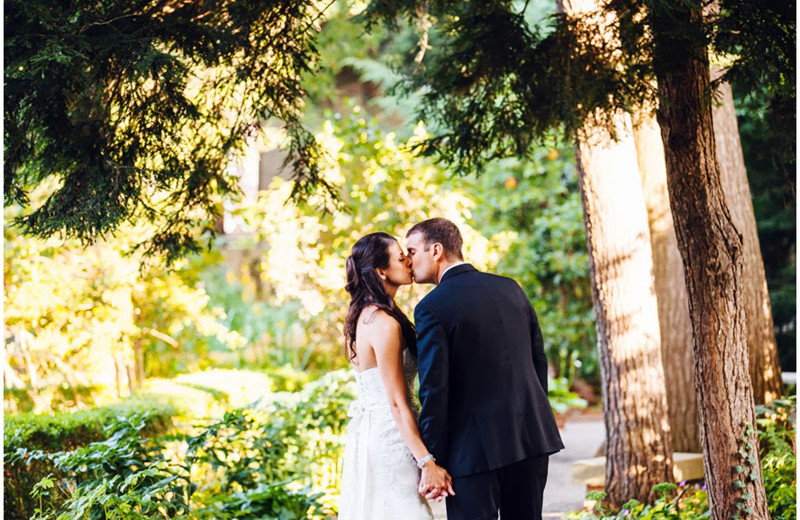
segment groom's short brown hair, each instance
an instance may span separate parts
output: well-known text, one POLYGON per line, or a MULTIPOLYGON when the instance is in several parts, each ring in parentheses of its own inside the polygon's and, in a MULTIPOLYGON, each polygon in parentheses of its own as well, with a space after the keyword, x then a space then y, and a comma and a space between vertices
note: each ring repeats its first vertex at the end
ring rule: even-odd
POLYGON ((436 243, 440 243, 444 249, 445 257, 449 260, 463 260, 462 248, 463 242, 462 236, 457 226, 452 222, 443 218, 432 218, 419 223, 413 226, 406 234, 406 239, 415 233, 421 234, 428 250, 429 246, 436 243))

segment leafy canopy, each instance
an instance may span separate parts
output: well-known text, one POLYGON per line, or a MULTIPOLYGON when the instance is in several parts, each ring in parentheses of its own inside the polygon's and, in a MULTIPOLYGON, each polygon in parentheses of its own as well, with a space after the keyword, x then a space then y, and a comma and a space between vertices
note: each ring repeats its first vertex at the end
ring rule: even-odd
MULTIPOLYGON (((146 0, 56 3, 9 0, 5 10, 5 201, 24 205, 28 210, 16 221, 26 233, 43 238, 58 234, 90 243, 129 220, 157 222, 156 232, 140 237, 139 246, 170 261, 198 248, 214 234, 224 198, 236 196, 237 182, 226 171, 227 162, 250 142, 267 118, 284 123, 294 175, 293 198, 304 199, 320 186, 332 193, 336 190, 319 175, 319 151, 314 137, 300 123, 304 97, 303 79, 312 81, 317 51, 315 39, 328 5, 299 0, 182 2, 146 0), (33 207, 28 198, 29 190, 46 179, 56 179, 56 187, 43 204, 33 207)), ((402 74, 406 91, 423 93, 419 114, 434 134, 416 149, 454 164, 459 172, 480 170, 488 159, 531 156, 537 142, 552 130, 575 132, 588 120, 607 125, 612 112, 633 109, 654 99, 651 41, 642 4, 628 0, 608 0, 597 12, 577 17, 548 13, 543 2, 374 0, 362 14, 370 30, 380 21, 396 28, 409 19, 418 36, 418 51, 393 62, 402 74), (598 35, 604 25, 596 21, 610 12, 616 15, 617 46, 598 35)), ((795 40, 794 2, 780 5, 752 0, 722 0, 699 34, 674 35, 676 44, 700 37, 729 62, 728 75, 752 91, 764 88, 770 95, 769 117, 792 129, 794 100, 795 40)), ((647 7, 662 13, 679 6, 675 1, 653 0, 647 7)))
POLYGON ((144 220, 158 223, 157 230, 139 243, 150 254, 164 254, 169 262, 201 246, 203 239, 214 234, 214 221, 220 215, 222 198, 237 193, 236 180, 226 173, 226 164, 259 130, 261 121, 273 116, 284 123, 296 182, 293 194, 301 199, 318 179, 314 137, 299 124, 303 97, 299 77, 313 66, 319 9, 314 2, 296 0, 183 2, 174 0, 90 1, 60 2, 10 0, 5 7, 5 202, 29 206, 28 191, 46 179, 57 179, 57 186, 43 204, 33 207, 16 221, 28 233, 42 238, 58 234, 90 243, 128 221, 144 220))
MULTIPOLYGON (((403 69, 405 91, 425 92, 419 114, 433 128, 441 129, 416 148, 423 153, 440 158, 465 173, 483 169, 487 161, 508 156, 527 157, 552 129, 572 135, 588 122, 603 126, 614 135, 613 116, 617 112, 656 106, 654 46, 649 25, 654 13, 669 19, 687 4, 673 0, 653 0, 645 4, 631 0, 601 0, 596 10, 578 14, 532 15, 540 3, 497 0, 477 2, 405 0, 394 2, 373 0, 364 17, 371 23, 395 24, 404 19, 427 26, 426 33, 419 41, 426 44, 425 58, 403 69), (613 31, 615 38, 603 37, 602 31, 613 31)), ((722 0, 713 3, 717 10, 698 28, 676 24, 670 30, 668 47, 659 49, 669 66, 692 48, 707 46, 726 60, 727 73, 721 80, 747 78, 750 89, 766 87, 776 101, 776 112, 789 101, 794 107, 795 49, 794 5, 779 6, 753 0, 722 0)), ((693 7, 711 9, 712 2, 699 2, 693 7)))

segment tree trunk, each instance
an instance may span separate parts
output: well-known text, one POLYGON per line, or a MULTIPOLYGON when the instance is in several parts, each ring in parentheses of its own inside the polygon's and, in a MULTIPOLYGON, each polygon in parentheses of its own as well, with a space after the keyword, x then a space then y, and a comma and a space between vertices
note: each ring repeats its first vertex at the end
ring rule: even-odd
MULTIPOLYGON (((783 395, 783 386, 765 271, 760 246, 756 223, 739 134, 732 91, 729 83, 723 83, 718 90, 720 103, 715 103, 712 110, 714 132, 724 194, 736 229, 742 234, 743 242, 742 256, 745 299, 745 309, 748 324, 747 335, 750 369, 750 374, 755 404, 762 404, 773 400, 783 395)), ((717 77, 721 71, 714 70, 711 77, 717 77)))
POLYGON ((116 395, 119 400, 122 396, 122 389, 121 374, 121 370, 119 360, 117 355, 113 355, 115 373, 116 395))
POLYGON ((134 341, 135 370, 136 378, 136 387, 137 391, 142 391, 145 377, 144 358, 144 350, 141 337, 134 341))
POLYGON ((125 363, 125 368, 127 379, 129 395, 133 395, 136 393, 135 378, 135 366, 129 363, 125 363))
POLYGON ((660 102, 658 117, 665 151, 670 202, 686 276, 696 369, 695 386, 698 397, 705 470, 713 520, 745 517, 765 520, 769 518, 758 456, 754 417, 754 405, 749 371, 741 236, 737 232, 725 201, 717 159, 711 112, 708 57, 702 32, 702 15, 685 4, 650 1, 649 6, 654 42, 654 55, 660 102))
POLYGON ((606 490, 612 504, 620 505, 630 499, 647 500, 655 484, 673 480, 671 446, 660 346, 657 307, 651 272, 652 262, 646 210, 627 116, 620 116, 621 126, 627 126, 628 137, 615 143, 599 129, 578 140, 576 151, 591 268, 592 283, 602 380, 606 433, 606 490))
POLYGON ((701 453, 699 418, 694 383, 694 361, 691 339, 691 329, 684 271, 677 243, 667 187, 664 152, 659 129, 656 121, 642 111, 634 127, 634 136, 648 216, 653 260, 654 285, 657 297, 662 355, 673 451, 701 453))
MULTIPOLYGON (((691 348, 691 331, 683 267, 677 245, 667 191, 663 147, 656 122, 643 114, 634 129, 639 166, 642 176, 649 219, 661 337, 661 346, 668 400, 673 450, 677 452, 701 452, 696 399, 693 384, 693 356, 691 348)), ((723 187, 736 228, 744 233, 744 279, 747 295, 746 305, 750 374, 755 403, 760 404, 773 400, 782 394, 783 388, 764 269, 759 246, 757 231, 730 86, 726 82, 719 90, 721 104, 715 104, 712 111, 717 153, 720 165, 723 187)))
MULTIPOLYGON (((652 497, 651 490, 654 485, 674 480, 668 414, 661 360, 657 302, 653 285, 651 248, 646 210, 629 115, 621 114, 613 115, 617 140, 612 139, 607 129, 586 123, 576 143, 576 159, 581 191, 588 248, 591 261, 591 275, 602 382, 606 439, 606 491, 610 502, 618 507, 630 499, 646 501, 652 497)), ((602 0, 558 0, 558 8, 569 16, 578 16, 600 28, 597 45, 613 44, 617 39, 612 18, 602 8, 602 0)))

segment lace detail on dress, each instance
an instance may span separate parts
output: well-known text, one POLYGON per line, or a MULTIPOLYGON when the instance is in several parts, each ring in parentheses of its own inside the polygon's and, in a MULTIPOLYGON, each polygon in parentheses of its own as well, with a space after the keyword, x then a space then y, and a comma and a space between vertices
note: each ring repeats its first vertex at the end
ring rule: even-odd
MULTIPOLYGON (((339 520, 432 520, 433 516, 426 500, 417 491, 420 473, 413 456, 402 439, 392 416, 389 401, 378 370, 374 368, 356 374, 359 397, 352 403, 348 414, 352 418, 348 428, 345 452, 339 516, 339 520)), ((413 383, 416 376, 416 362, 411 356, 404 350, 404 372, 406 376, 407 398, 415 414, 418 413, 413 394, 413 383)))

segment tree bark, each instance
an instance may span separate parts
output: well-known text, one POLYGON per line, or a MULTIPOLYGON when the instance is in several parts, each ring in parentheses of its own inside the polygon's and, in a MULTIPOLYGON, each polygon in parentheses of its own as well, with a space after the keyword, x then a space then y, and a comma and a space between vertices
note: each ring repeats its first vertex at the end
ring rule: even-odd
MULTIPOLYGON (((587 122, 577 140, 576 155, 591 268, 592 288, 601 372, 606 433, 606 491, 611 504, 619 506, 631 499, 649 501, 653 485, 674 480, 668 414, 661 359, 658 311, 652 276, 652 258, 646 210, 629 115, 613 114, 617 140, 612 138, 608 130, 587 122)), ((614 44, 617 38, 612 17, 603 9, 601 0, 559 0, 558 8, 569 16, 580 17, 600 28, 597 45, 614 44)))
POLYGON ((642 110, 634 126, 634 137, 647 210, 653 261, 654 286, 657 297, 662 357, 668 406, 673 452, 701 453, 699 416, 694 388, 694 361, 691 338, 691 326, 683 265, 678 247, 668 195, 664 151, 657 122, 642 110))
MULTIPOLYGON (((732 91, 729 83, 723 83, 717 91, 720 102, 714 104, 712 111, 716 148, 721 173, 723 190, 736 229, 742 234, 743 242, 742 256, 743 260, 743 276, 745 296, 745 309, 748 324, 747 337, 751 380, 755 404, 762 404, 774 400, 783 394, 783 386, 765 271, 762 257, 750 190, 739 134, 732 91)), ((712 78, 720 75, 721 71, 712 69, 712 78)))
MULTIPOLYGON (((693 356, 691 346, 691 332, 684 273, 669 205, 663 149, 657 123, 641 112, 634 128, 637 155, 645 193, 653 253, 655 286, 658 299, 662 357, 668 400, 673 450, 677 452, 701 452, 696 399, 693 384, 693 356)), ((744 234, 744 280, 747 294, 746 305, 750 374, 755 403, 762 404, 782 395, 783 388, 764 268, 739 136, 732 92, 729 84, 725 83, 718 90, 718 102, 712 109, 717 155, 719 159, 723 188, 736 228, 744 234)), ((712 72, 712 79, 720 73, 712 72)))
POLYGON ((615 143, 600 130, 586 129, 589 134, 579 140, 576 151, 591 268, 592 284, 602 381, 606 433, 606 490, 611 503, 620 505, 632 498, 647 501, 655 484, 673 480, 671 446, 660 346, 657 306, 651 273, 652 261, 646 211, 636 161, 635 149, 626 116, 619 116, 621 125, 629 136, 615 143))
POLYGON ((742 239, 736 229, 725 201, 717 158, 711 111, 708 56, 702 31, 702 14, 685 4, 650 1, 649 6, 654 42, 654 60, 660 99, 658 113, 666 159, 668 188, 679 248, 685 269, 695 357, 695 386, 698 398, 705 471, 713 520, 747 517, 765 520, 769 518, 758 456, 754 417, 754 405, 748 362, 742 239))

